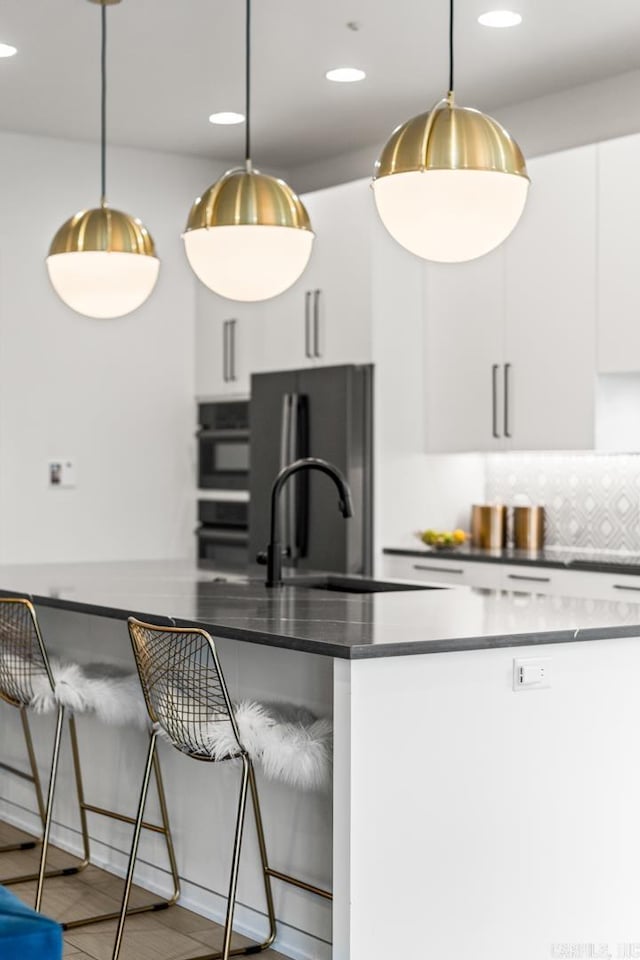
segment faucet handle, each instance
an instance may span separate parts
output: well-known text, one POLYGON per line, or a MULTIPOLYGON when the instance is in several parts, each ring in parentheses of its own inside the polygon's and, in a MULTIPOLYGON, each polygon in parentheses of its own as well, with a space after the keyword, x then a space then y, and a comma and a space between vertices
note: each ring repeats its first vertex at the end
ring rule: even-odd
POLYGON ((263 550, 258 553, 256 557, 256 562, 260 565, 266 566, 268 562, 268 557, 267 552, 263 550))

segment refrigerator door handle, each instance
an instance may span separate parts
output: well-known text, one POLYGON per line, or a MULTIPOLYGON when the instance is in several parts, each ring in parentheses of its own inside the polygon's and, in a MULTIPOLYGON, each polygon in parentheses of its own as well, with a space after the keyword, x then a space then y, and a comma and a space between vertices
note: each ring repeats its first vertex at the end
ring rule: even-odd
POLYGON ((311 346, 311 332, 310 328, 311 320, 311 303, 312 291, 308 290, 305 293, 305 312, 304 316, 305 322, 305 355, 307 359, 313 359, 313 354, 311 346))
MULTIPOLYGON (((309 471, 304 471, 295 478, 297 483, 295 506, 295 549, 297 558, 306 558, 308 554, 310 502, 310 479, 309 471)), ((308 395, 300 394, 297 398, 296 437, 295 460, 310 456, 309 429, 309 408, 308 395)))
MULTIPOLYGON (((298 478, 294 475, 287 480, 286 499, 287 527, 285 545, 286 555, 295 562, 297 555, 296 543, 297 539, 296 532, 296 511, 298 487, 298 478)), ((299 398, 296 393, 290 395, 289 433, 288 438, 288 457, 287 464, 293 463, 297 458, 298 407, 299 398)))
MULTIPOLYGON (((280 449, 279 470, 282 470, 288 463, 290 410, 291 394, 283 394, 280 430, 280 449)), ((281 527, 279 532, 280 542, 286 546, 287 542, 287 529, 288 511, 285 503, 285 508, 281 513, 281 527)), ((286 498, 287 495, 287 489, 283 493, 286 498)))

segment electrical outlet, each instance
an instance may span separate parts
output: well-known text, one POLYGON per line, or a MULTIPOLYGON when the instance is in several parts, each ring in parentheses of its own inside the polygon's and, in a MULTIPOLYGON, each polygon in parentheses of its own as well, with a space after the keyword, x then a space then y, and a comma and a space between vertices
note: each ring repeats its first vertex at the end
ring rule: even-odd
POLYGON ((56 488, 76 488, 76 464, 74 459, 62 459, 49 461, 48 468, 49 486, 56 488))
POLYGON ((551 658, 546 658, 513 659, 513 691, 529 689, 542 689, 551 687, 551 658))

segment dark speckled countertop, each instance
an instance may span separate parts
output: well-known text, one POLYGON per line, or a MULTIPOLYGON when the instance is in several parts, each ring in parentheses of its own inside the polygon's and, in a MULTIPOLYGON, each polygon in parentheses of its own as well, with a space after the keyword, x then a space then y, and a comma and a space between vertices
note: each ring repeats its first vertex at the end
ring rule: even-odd
POLYGON ((384 554, 435 559, 449 561, 453 559, 468 561, 521 565, 616 574, 640 575, 640 555, 567 549, 563 548, 549 548, 532 552, 510 548, 491 550, 469 547, 463 547, 456 549, 430 549, 416 545, 416 548, 385 548, 384 554))
POLYGON ((268 591, 261 579, 228 577, 185 560, 102 563, 0 566, 0 595, 30 596, 36 604, 123 620, 132 614, 158 622, 201 626, 219 636, 333 657, 356 659, 602 639, 613 637, 640 637, 640 604, 465 588, 446 588, 364 595, 321 591, 295 585, 268 591))

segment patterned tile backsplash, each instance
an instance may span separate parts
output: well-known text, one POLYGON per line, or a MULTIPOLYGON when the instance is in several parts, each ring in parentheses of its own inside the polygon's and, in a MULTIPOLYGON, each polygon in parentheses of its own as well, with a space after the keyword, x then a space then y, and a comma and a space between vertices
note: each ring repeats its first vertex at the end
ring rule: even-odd
POLYGON ((640 553, 640 454, 528 454, 511 453, 502 455, 488 455, 486 459, 486 502, 502 502, 512 506, 519 496, 525 495, 530 503, 544 505, 546 517, 545 545, 552 547, 566 547, 622 553, 640 553))

